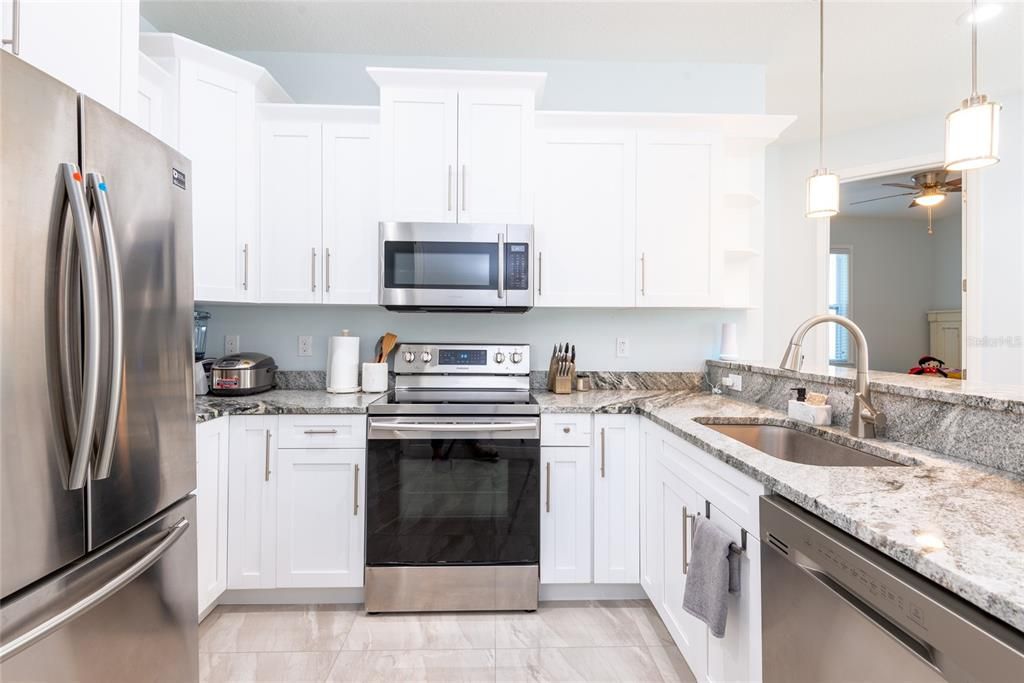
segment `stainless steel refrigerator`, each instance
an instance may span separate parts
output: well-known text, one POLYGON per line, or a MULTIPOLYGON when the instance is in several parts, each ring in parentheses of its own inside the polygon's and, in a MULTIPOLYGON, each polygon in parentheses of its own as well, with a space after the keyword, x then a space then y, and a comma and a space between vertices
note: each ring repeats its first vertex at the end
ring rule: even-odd
POLYGON ((187 159, 130 122, 10 54, 0 51, 0 417, 0 678, 4 681, 184 681, 198 679, 195 507, 195 446, 191 333, 192 298, 190 165, 187 159))

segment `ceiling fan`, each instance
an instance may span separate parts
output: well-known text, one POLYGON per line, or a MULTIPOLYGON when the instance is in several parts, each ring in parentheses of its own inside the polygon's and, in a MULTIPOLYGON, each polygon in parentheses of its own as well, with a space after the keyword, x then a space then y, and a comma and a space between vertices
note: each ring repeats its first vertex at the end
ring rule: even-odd
POLYGON ((942 170, 931 170, 917 173, 912 176, 912 184, 900 183, 882 183, 883 186, 907 189, 912 191, 852 202, 851 205, 860 204, 903 196, 914 196, 908 208, 918 206, 931 207, 939 204, 944 200, 947 193, 962 191, 962 177, 949 178, 949 172, 942 170))

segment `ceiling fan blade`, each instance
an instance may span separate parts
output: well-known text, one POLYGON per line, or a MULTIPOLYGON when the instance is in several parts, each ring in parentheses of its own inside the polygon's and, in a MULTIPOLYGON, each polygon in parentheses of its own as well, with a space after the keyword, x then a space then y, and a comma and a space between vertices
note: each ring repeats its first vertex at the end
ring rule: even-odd
POLYGON ((909 204, 907 208, 915 208, 917 205, 915 200, 912 200, 910 204, 909 204))
POLYGON ((943 192, 948 193, 957 193, 962 192, 962 187, 958 186, 944 186, 942 189, 943 192))
POLYGON ((951 179, 945 182, 944 185, 949 186, 960 186, 962 183, 962 176, 957 178, 951 179))
POLYGON ((866 203, 903 196, 907 196, 917 194, 916 192, 906 192, 908 193, 903 193, 885 196, 866 200, 862 200, 848 203, 849 205, 853 205, 866 203))
POLYGON ((918 186, 910 184, 898 183, 882 183, 883 186, 895 187, 914 190, 918 190, 919 188, 918 186))

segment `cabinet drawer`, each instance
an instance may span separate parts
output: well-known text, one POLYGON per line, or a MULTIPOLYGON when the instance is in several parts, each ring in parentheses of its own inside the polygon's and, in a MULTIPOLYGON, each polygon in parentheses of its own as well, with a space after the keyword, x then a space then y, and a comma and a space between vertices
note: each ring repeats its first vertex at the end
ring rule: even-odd
POLYGON ((365 448, 366 419, 364 415, 291 415, 280 417, 278 448, 303 448, 307 449, 326 448, 365 448))
POLYGON ((541 446, 587 446, 591 445, 592 429, 592 416, 588 414, 544 414, 541 419, 541 446))

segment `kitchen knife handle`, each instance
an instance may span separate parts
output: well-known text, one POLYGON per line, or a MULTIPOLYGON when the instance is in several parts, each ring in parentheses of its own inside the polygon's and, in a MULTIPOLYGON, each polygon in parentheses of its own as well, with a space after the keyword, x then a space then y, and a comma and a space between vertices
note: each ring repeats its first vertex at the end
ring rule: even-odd
POLYGON ((20 28, 21 0, 12 0, 12 7, 11 11, 12 19, 12 23, 11 38, 4 38, 0 41, 0 45, 11 45, 11 52, 15 55, 20 55, 20 28))
POLYGON ((114 238, 113 225, 109 207, 107 186, 101 173, 90 172, 86 175, 87 187, 92 197, 96 214, 102 248, 107 267, 107 286, 110 310, 110 356, 108 403, 93 478, 98 480, 108 478, 112 467, 114 444, 121 404, 124 367, 124 303, 121 267, 114 238))
POLYGON ((551 509, 551 464, 549 461, 546 465, 546 500, 545 504, 546 512, 550 513, 551 509))
POLYGON ((353 486, 354 490, 353 516, 358 516, 359 504, 359 477, 360 467, 358 463, 354 465, 354 474, 353 478, 354 484, 353 486))
POLYGON ((270 465, 271 445, 270 447, 271 431, 268 429, 265 436, 265 481, 269 481, 271 473, 270 465))
POLYGON ((605 454, 606 449, 605 428, 601 428, 601 453, 600 470, 601 478, 605 478, 606 474, 606 467, 605 463, 606 459, 605 454))
POLYGON ((249 247, 248 243, 244 243, 243 246, 243 283, 242 281, 243 290, 247 291, 249 286, 249 247))

